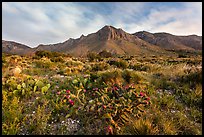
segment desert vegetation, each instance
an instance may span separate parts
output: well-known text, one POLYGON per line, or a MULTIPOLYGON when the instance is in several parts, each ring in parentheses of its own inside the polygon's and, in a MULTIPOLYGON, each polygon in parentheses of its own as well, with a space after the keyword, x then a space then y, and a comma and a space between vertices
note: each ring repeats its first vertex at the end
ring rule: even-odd
POLYGON ((85 57, 73 57, 62 53, 43 51, 38 51, 33 57, 3 54, 2 57, 2 134, 7 135, 99 135, 194 135, 202 135, 202 57, 201 53, 176 52, 170 56, 165 55, 123 56, 113 55, 107 51, 103 51, 99 53, 90 53, 85 57))

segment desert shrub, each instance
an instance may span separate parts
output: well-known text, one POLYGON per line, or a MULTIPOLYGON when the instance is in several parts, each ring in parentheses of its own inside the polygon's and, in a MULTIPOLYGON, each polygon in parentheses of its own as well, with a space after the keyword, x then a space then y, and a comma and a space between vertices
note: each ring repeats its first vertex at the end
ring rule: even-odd
POLYGON ((52 57, 57 57, 64 56, 64 54, 63 53, 55 52, 51 52, 52 57))
POLYGON ((111 53, 106 51, 107 50, 102 50, 104 51, 101 51, 98 55, 105 58, 112 57, 112 54, 111 53))
POLYGON ((2 64, 6 63, 6 55, 4 54, 2 54, 2 64))
POLYGON ((201 84, 202 82, 202 70, 197 69, 193 70, 192 69, 187 73, 189 74, 183 75, 180 79, 180 81, 183 83, 189 83, 190 85, 194 85, 195 86, 197 84, 201 84))
POLYGON ((179 53, 178 56, 178 58, 187 58, 189 56, 183 53, 179 53))
POLYGON ((114 65, 120 68, 125 69, 128 67, 128 62, 123 60, 111 60, 107 61, 108 64, 113 65, 114 65))
POLYGON ((29 69, 31 68, 27 69, 23 69, 23 73, 25 74, 35 76, 33 75, 44 76, 48 74, 50 74, 48 73, 52 71, 47 71, 47 69, 41 68, 35 68, 29 69))
POLYGON ((176 64, 179 64, 179 61, 175 60, 167 60, 167 61, 169 65, 174 64, 172 65, 176 64))
MULTIPOLYGON (((202 124, 202 112, 199 110, 198 109, 196 105, 195 107, 191 107, 190 114, 190 116, 192 120, 202 124)), ((200 109, 202 107, 201 105, 200 109)))
POLYGON ((127 69, 123 71, 122 76, 124 80, 128 83, 137 83, 142 79, 138 74, 133 71, 127 69))
POLYGON ((64 63, 65 62, 63 58, 61 57, 54 57, 50 59, 52 60, 50 61, 55 62, 59 62, 64 63))
POLYGON ((91 65, 87 64, 85 64, 84 67, 83 71, 86 72, 90 72, 92 69, 91 65))
POLYGON ((42 58, 39 56, 33 56, 32 59, 35 59, 38 60, 42 58))
POLYGON ((57 74, 64 75, 66 75, 65 70, 61 70, 57 71, 57 74))
POLYGON ((130 65, 129 68, 137 71, 146 71, 150 70, 150 67, 144 64, 133 64, 135 65, 130 65))
POLYGON ((154 79, 155 77, 156 79, 164 77, 164 74, 162 73, 155 73, 152 75, 154 79))
POLYGON ((36 68, 43 68, 48 69, 52 67, 53 65, 53 63, 49 61, 37 60, 32 63, 34 63, 36 68))
POLYGON ((130 120, 131 118, 130 122, 126 123, 125 124, 120 134, 129 135, 157 135, 159 134, 159 130, 158 126, 154 126, 153 123, 154 122, 150 119, 148 119, 140 118, 140 119, 132 117, 129 117, 130 120))
POLYGON ((23 120, 23 114, 22 116, 23 110, 22 103, 20 102, 18 97, 14 97, 11 101, 11 98, 10 100, 7 93, 5 92, 3 92, 2 99, 2 134, 5 135, 15 135, 19 133, 20 131, 20 125, 22 118, 23 120))
POLYGON ((23 125, 24 130, 27 130, 25 131, 29 133, 27 134, 34 135, 41 135, 46 134, 46 130, 48 127, 48 121, 51 115, 51 111, 47 111, 46 108, 47 106, 48 108, 48 103, 49 103, 48 101, 44 101, 42 105, 38 105, 35 113, 31 115, 25 115, 24 119, 23 120, 22 127, 23 125))
POLYGON ((35 53, 35 57, 34 58, 38 59, 39 58, 46 57, 50 58, 57 57, 71 57, 71 55, 69 54, 67 54, 59 52, 55 52, 43 50, 39 50, 41 51, 36 51, 35 53))
POLYGON ((90 81, 93 82, 99 78, 100 76, 95 73, 90 73, 90 81))
POLYGON ((113 68, 113 70, 109 70, 104 72, 100 72, 96 73, 99 75, 97 76, 101 78, 99 80, 100 82, 111 83, 121 83, 123 80, 122 75, 122 71, 118 69, 114 70, 113 68))
MULTIPOLYGON (((29 76, 26 78, 19 78, 11 77, 5 81, 2 85, 3 95, 2 120, 3 130, 3 134, 20 134, 26 130, 28 131, 27 134, 32 134, 32 132, 30 131, 37 131, 33 134, 44 134, 46 119, 46 117, 50 117, 48 113, 43 113, 45 107, 41 107, 37 109, 37 113, 31 115, 29 110, 32 105, 30 107, 30 103, 34 105, 38 98, 42 97, 47 94, 48 89, 50 88, 50 84, 47 84, 43 81, 35 79, 29 76), (31 122, 35 120, 36 120, 38 121, 36 127, 32 127, 36 124, 31 122), (36 98, 34 102, 32 102, 33 98, 36 98)), ((45 102, 45 97, 44 100, 45 102)))
POLYGON ((198 108, 198 109, 202 107, 202 93, 201 84, 197 84, 193 89, 193 90, 190 88, 188 84, 184 84, 180 86, 176 91, 176 95, 181 98, 179 99, 189 107, 194 107, 198 108))
MULTIPOLYGON (((161 75, 162 77, 152 79, 151 81, 151 85, 152 83, 156 88, 165 89, 170 89, 168 90, 173 89, 179 87, 177 86, 179 85, 175 84, 176 83, 172 81, 168 78, 161 75)), ((153 77, 155 77, 154 75, 153 77)))
MULTIPOLYGON (((202 131, 198 129, 200 128, 200 129, 203 127, 197 127, 197 125, 195 129, 194 125, 195 127, 194 122, 189 122, 189 118, 185 117, 183 112, 178 111, 178 113, 177 111, 174 115, 174 120, 175 124, 177 127, 178 133, 177 131, 178 135, 199 135, 203 134, 199 131, 202 131)), ((202 116, 201 117, 202 119, 202 116)))
POLYGON ((82 65, 84 64, 80 61, 68 60, 65 64, 66 66, 70 67, 82 65))
POLYGON ((109 67, 107 63, 101 62, 100 63, 96 63, 92 65, 92 71, 98 71, 107 70, 109 67))
POLYGON ((50 51, 46 51, 42 50, 40 51, 36 51, 35 54, 37 56, 42 57, 40 58, 44 57, 48 57, 48 58, 52 57, 52 53, 50 51))
POLYGON ((99 60, 100 58, 100 57, 97 53, 93 52, 89 52, 87 55, 87 57, 89 60, 90 61, 99 60))

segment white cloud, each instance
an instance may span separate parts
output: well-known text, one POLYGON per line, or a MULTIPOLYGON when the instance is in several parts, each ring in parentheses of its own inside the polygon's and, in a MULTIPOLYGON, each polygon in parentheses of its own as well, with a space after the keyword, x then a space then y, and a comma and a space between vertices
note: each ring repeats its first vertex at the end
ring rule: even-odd
POLYGON ((53 43, 62 42, 70 38, 78 38, 82 33, 85 34, 92 33, 105 24, 104 17, 93 13, 93 19, 88 18, 84 17, 86 12, 91 12, 87 8, 77 4, 73 3, 4 3, 3 6, 3 32, 2 30, 3 39, 16 40, 14 41, 26 43, 31 46, 34 47, 41 43, 46 44, 53 43))
POLYGON ((2 2, 2 38, 6 40, 12 40, 26 44, 34 47, 40 44, 40 43, 45 44, 63 42, 70 38, 78 38, 82 34, 87 35, 96 32, 105 25, 112 25, 117 28, 121 28, 130 33, 134 33, 143 30, 153 32, 166 32, 178 35, 186 35, 193 34, 202 35, 202 2, 188 3, 190 2, 182 3, 182 7, 163 5, 157 6, 155 5, 150 5, 156 3, 146 3, 136 2, 132 3, 128 2, 122 2, 110 3, 111 5, 107 6, 109 13, 104 10, 99 12, 96 8, 100 6, 97 2, 90 6, 84 6, 84 4, 67 2, 65 3, 50 3, 46 2, 40 3, 36 3, 27 2, 29 3, 11 2, 13 3, 2 2))
POLYGON ((157 8, 150 8, 149 11, 150 11, 148 15, 141 19, 136 23, 130 23, 127 28, 127 32, 133 33, 139 31, 143 31, 143 30, 155 33, 158 32, 164 32, 171 33, 175 35, 189 35, 193 34, 202 35, 202 4, 200 3, 184 3, 182 7, 178 8, 179 7, 169 7, 165 5, 166 6, 161 6, 157 8))
MULTIPOLYGON (((195 4, 195 5, 191 3, 186 3, 183 8, 175 9, 170 9, 166 8, 166 11, 159 11, 157 17, 155 17, 156 20, 155 25, 153 24, 152 26, 157 26, 157 28, 152 28, 151 31, 156 32, 162 31, 163 32, 168 32, 177 35, 188 35, 193 34, 202 35, 202 14, 201 10, 202 8, 201 3, 195 4), (168 19, 172 18, 173 20, 169 22, 162 24, 158 24, 161 22, 166 20, 161 20, 164 18, 159 18, 159 17, 167 16, 165 17, 168 21, 168 19)), ((149 21, 149 22, 153 22, 151 18, 149 21)), ((155 16, 151 16, 150 14, 150 18, 155 16)))

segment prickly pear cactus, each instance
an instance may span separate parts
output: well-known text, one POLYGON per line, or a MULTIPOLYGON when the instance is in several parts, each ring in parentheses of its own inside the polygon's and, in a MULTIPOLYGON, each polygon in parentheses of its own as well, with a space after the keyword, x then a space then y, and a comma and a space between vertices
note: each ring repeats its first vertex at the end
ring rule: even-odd
POLYGON ((66 89, 62 90, 57 93, 68 107, 69 114, 66 116, 69 117, 74 116, 74 114, 80 116, 81 114, 85 114, 93 118, 101 119, 103 122, 107 130, 106 131, 110 134, 114 134, 115 130, 120 130, 120 126, 124 123, 129 121, 128 116, 129 115, 133 116, 138 118, 142 116, 143 113, 145 113, 145 109, 151 104, 150 99, 145 93, 134 88, 133 85, 127 86, 115 85, 109 86, 104 84, 104 83, 97 87, 97 84, 92 82, 92 84, 88 78, 84 79, 85 80, 76 79, 72 81, 73 88, 72 90, 66 89))

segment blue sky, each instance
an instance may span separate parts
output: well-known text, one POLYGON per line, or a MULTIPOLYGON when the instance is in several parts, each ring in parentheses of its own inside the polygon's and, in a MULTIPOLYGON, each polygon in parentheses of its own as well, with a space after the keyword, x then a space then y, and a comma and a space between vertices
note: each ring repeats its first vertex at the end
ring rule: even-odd
POLYGON ((87 35, 97 31, 106 25, 111 25, 117 28, 121 28, 128 33, 134 33, 140 31, 148 31, 153 33, 160 32, 165 32, 177 35, 190 35, 195 34, 201 36, 202 34, 202 2, 2 2, 2 39, 16 41, 27 45, 34 48, 40 44, 49 44, 63 42, 71 38, 79 38, 82 34, 87 35))

